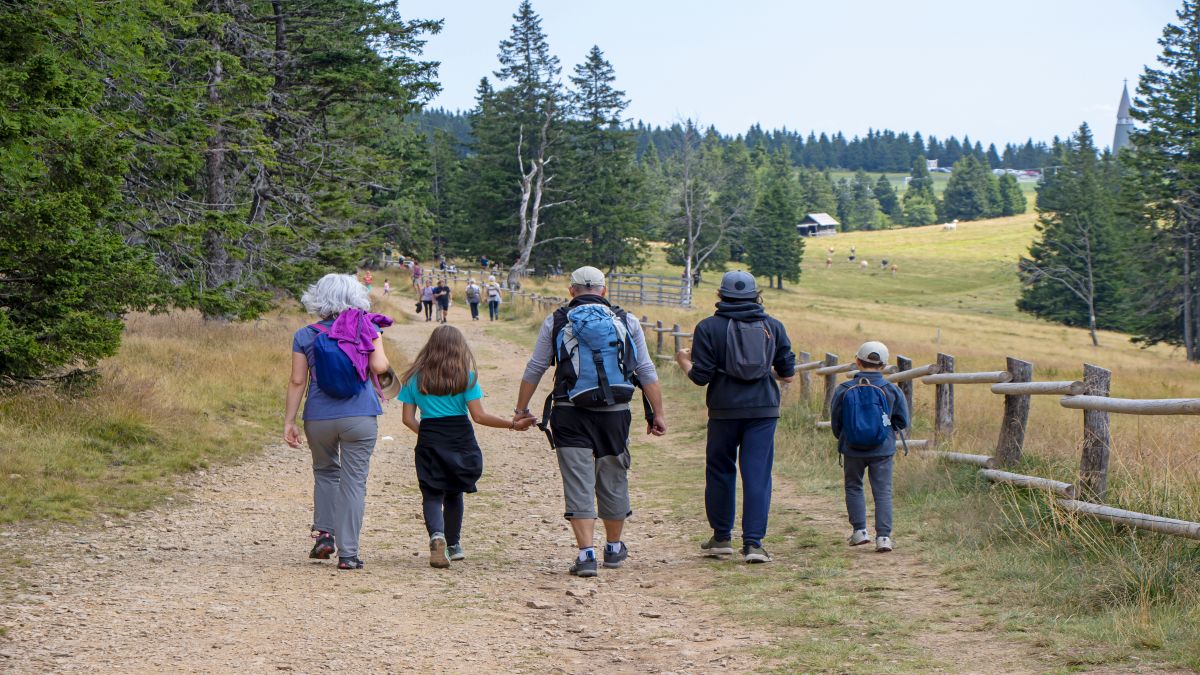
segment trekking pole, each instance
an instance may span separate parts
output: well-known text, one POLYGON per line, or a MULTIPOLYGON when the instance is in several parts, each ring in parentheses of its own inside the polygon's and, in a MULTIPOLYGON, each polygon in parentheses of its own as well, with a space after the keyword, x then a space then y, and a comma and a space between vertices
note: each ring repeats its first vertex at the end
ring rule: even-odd
POLYGON ((907 444, 907 440, 905 437, 904 431, 902 429, 896 431, 901 440, 904 448, 904 456, 908 456, 909 452, 909 448, 907 444))

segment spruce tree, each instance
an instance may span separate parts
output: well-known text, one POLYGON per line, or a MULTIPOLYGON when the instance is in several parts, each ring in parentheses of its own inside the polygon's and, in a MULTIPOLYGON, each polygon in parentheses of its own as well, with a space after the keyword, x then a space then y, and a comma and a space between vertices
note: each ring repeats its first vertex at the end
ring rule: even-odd
POLYGON ((928 170, 928 164, 924 155, 920 155, 913 161, 907 187, 902 199, 903 211, 903 221, 905 225, 914 226, 928 225, 937 222, 937 199, 934 191, 933 182, 928 170))
POLYGON ((893 222, 900 222, 903 216, 900 201, 894 188, 891 184, 886 175, 881 174, 875 184, 873 189, 873 193, 880 208, 888 217, 893 222))
POLYGON ((757 202, 750 216, 749 231, 745 241, 751 272, 757 276, 768 276, 770 286, 782 289, 784 280, 799 282, 804 242, 798 234, 796 226, 800 219, 800 196, 791 175, 791 165, 785 147, 772 156, 763 179, 757 202))
POLYGON ((974 220, 990 217, 998 213, 999 189, 994 176, 973 154, 967 154, 954 164, 953 171, 943 196, 944 218, 949 219, 974 220))
POLYGON ((1016 178, 1012 175, 1006 173, 999 177, 998 183, 999 201, 998 215, 1005 216, 1017 215, 1025 212, 1027 207, 1027 200, 1016 178))

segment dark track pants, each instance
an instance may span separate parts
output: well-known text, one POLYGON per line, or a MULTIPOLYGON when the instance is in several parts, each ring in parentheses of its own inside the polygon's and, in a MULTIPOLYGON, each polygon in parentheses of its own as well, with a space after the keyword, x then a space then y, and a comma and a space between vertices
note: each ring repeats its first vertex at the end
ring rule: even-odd
POLYGON ((447 545, 459 544, 464 514, 464 501, 462 492, 446 492, 422 486, 420 490, 422 495, 422 508, 428 534, 442 532, 445 536, 447 545))
POLYGON ((730 540, 735 517, 737 472, 740 468, 743 483, 742 518, 742 539, 744 545, 760 545, 766 533, 772 486, 771 472, 773 464, 774 440, 777 418, 755 418, 730 420, 709 420, 707 442, 705 499, 706 513, 717 540, 730 540))

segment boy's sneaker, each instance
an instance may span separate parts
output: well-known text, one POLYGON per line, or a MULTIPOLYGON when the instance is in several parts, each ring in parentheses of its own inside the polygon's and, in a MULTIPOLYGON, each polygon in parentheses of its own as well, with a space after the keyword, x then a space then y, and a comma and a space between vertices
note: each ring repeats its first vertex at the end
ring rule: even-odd
POLYGON ((866 529, 862 529, 860 530, 855 530, 849 538, 848 542, 850 546, 857 546, 869 543, 871 539, 866 529))
POLYGON ((460 544, 450 545, 446 547, 446 554, 450 561, 460 561, 465 559, 465 553, 462 545, 460 544))
POLYGON ((570 575, 580 577, 596 577, 598 574, 597 561, 594 556, 589 556, 582 560, 576 558, 569 570, 570 575))
POLYGON ((364 568, 364 563, 356 556, 352 557, 339 557, 339 561, 337 567, 340 570, 356 570, 364 568))
POLYGON ((762 563, 771 562, 772 558, 761 545, 748 545, 743 548, 744 559, 746 563, 762 563))
POLYGON ((732 555, 734 551, 731 540, 718 540, 715 536, 700 545, 702 552, 709 556, 716 557, 724 555, 732 555))
POLYGON ((628 557, 629 551, 627 547, 623 542, 619 542, 619 550, 612 553, 606 545, 603 555, 603 566, 606 568, 619 568, 628 557))
POLYGON ((446 554, 447 544, 444 536, 440 533, 435 533, 431 536, 429 544, 430 554, 429 563, 431 567, 438 568, 448 568, 451 564, 446 554))
POLYGON ((893 544, 892 539, 888 536, 880 536, 875 538, 875 552, 880 553, 889 552, 893 550, 893 544))
POLYGON ((312 536, 316 540, 309 554, 309 559, 330 559, 336 550, 334 537, 331 533, 324 531, 314 531, 312 536))

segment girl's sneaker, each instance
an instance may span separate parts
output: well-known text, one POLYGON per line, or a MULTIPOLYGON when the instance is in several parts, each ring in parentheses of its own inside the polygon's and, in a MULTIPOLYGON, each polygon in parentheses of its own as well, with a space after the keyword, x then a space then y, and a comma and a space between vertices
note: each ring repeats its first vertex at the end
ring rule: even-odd
POLYGON ((446 556, 447 546, 445 538, 441 533, 435 533, 431 536, 429 545, 430 551, 429 565, 438 569, 450 567, 450 561, 446 556))
POLYGON ((449 560, 454 561, 460 561, 465 559, 465 553, 462 545, 460 544, 451 545, 447 546, 446 551, 449 560))
POLYGON ((335 539, 331 533, 324 531, 314 531, 311 536, 316 540, 309 554, 309 558, 314 559, 329 559, 336 550, 335 539))
POLYGON ((364 568, 364 563, 356 556, 354 557, 339 557, 339 561, 337 567, 340 570, 356 570, 364 568))
POLYGON ((891 538, 887 536, 878 536, 875 541, 875 552, 880 553, 889 552, 893 550, 893 543, 891 538))
POLYGON ((855 530, 849 538, 848 542, 850 546, 857 546, 869 543, 871 539, 866 529, 862 529, 860 530, 855 530))

